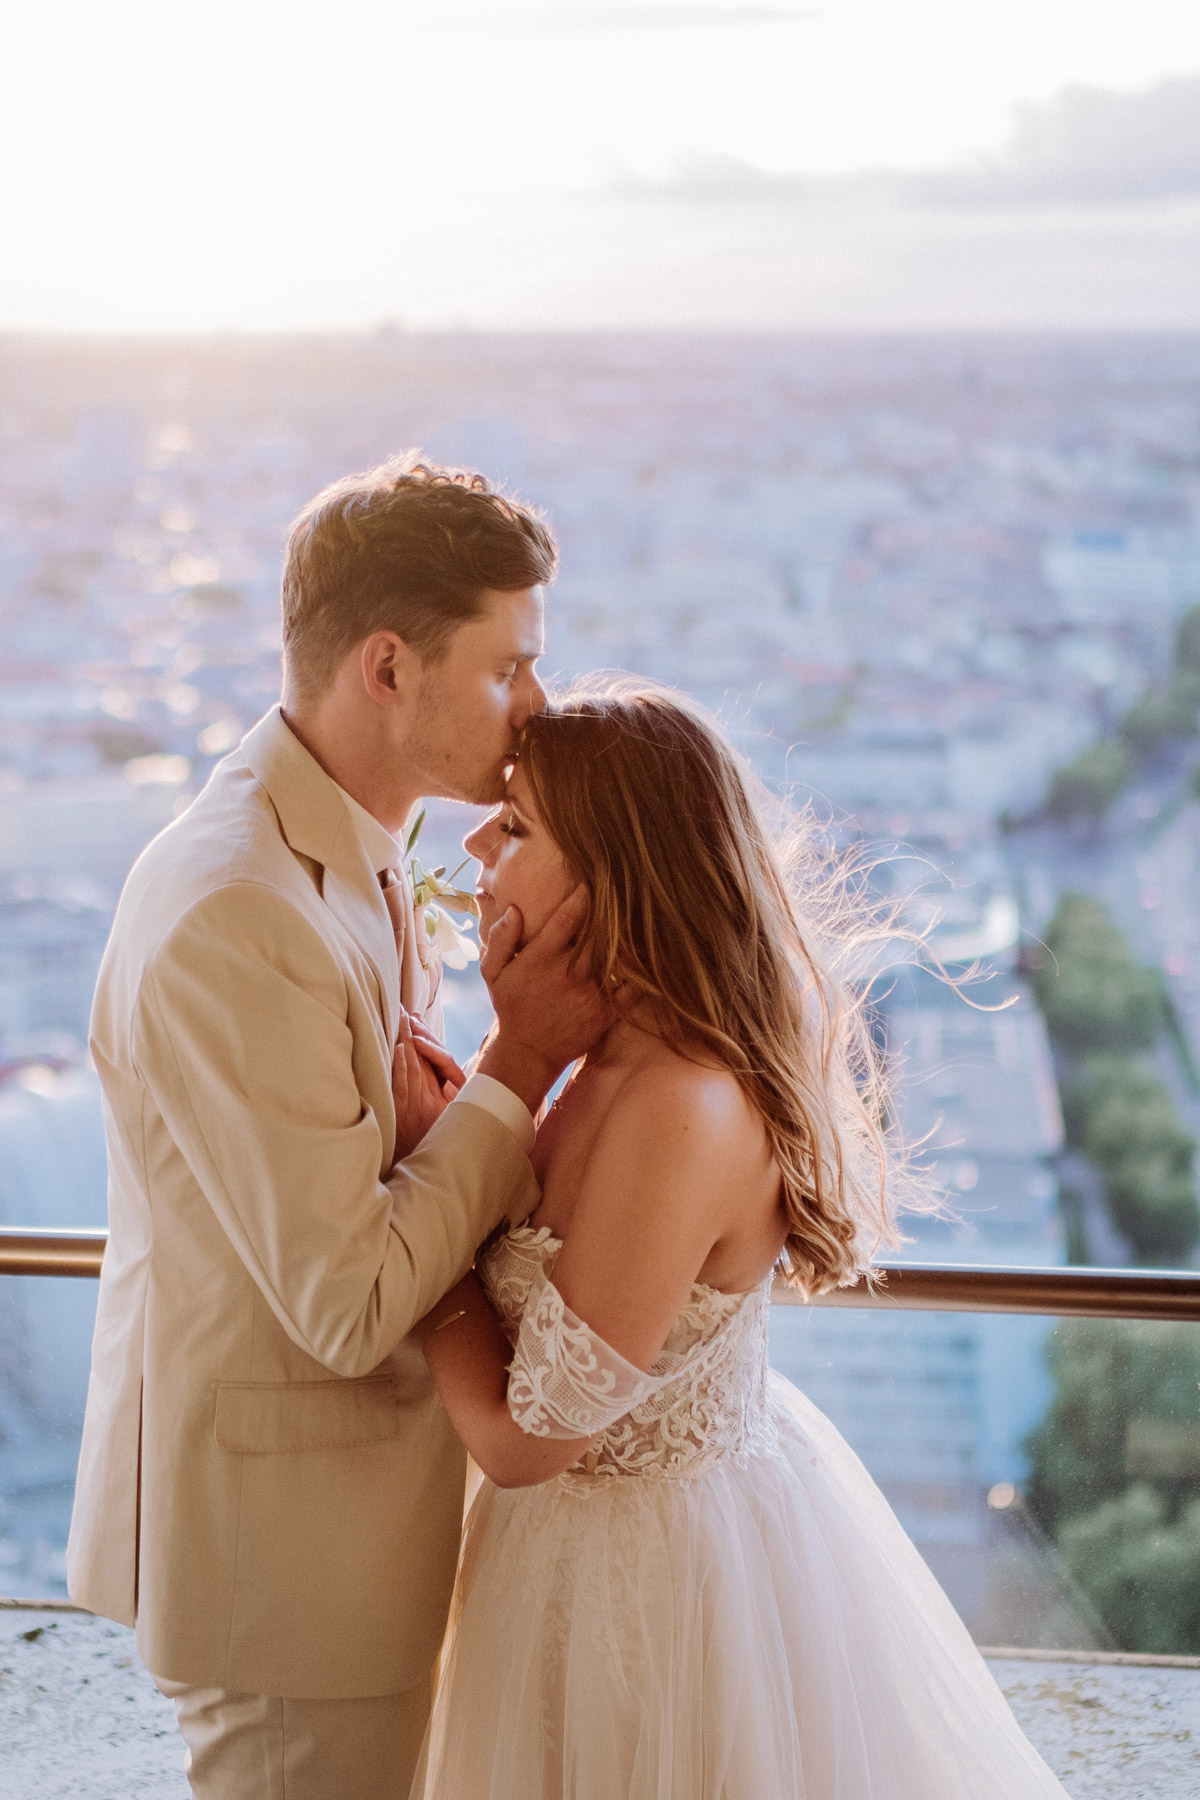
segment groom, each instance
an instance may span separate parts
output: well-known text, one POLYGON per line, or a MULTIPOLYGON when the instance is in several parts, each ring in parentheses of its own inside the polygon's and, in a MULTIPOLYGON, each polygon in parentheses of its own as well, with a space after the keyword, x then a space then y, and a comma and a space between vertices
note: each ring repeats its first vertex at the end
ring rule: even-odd
POLYGON ((136 1627, 143 1660, 176 1704, 195 1794, 211 1800, 406 1800, 457 1559, 465 1458, 407 1332, 471 1264, 476 1246, 504 1218, 524 1218, 538 1197, 529 1161, 534 1113, 560 1070, 600 1035, 605 1016, 595 987, 571 965, 572 901, 519 954, 516 915, 493 930, 484 964, 499 1024, 476 1073, 453 1099, 421 1055, 421 1010, 433 997, 412 941, 412 906, 397 836, 420 795, 496 801, 526 720, 545 700, 534 669, 542 647, 541 585, 553 578, 557 552, 545 522, 473 477, 406 460, 336 483, 308 505, 290 531, 283 578, 285 698, 218 768, 197 801, 138 860, 122 896, 97 987, 91 1044, 104 1089, 110 1172, 110 1222, 68 1559, 71 1595, 86 1608, 136 1627))

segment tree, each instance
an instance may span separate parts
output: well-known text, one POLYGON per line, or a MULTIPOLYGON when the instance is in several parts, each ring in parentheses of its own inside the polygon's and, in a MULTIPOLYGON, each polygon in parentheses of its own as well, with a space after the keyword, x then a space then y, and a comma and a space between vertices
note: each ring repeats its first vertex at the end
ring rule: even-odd
POLYGON ((1195 736, 1198 728, 1197 715, 1200 708, 1200 670, 1175 669, 1165 689, 1147 691, 1125 713, 1120 726, 1120 737, 1136 757, 1149 757, 1170 741, 1195 736))
MULTIPOLYGON (((1047 1342, 1046 1355, 1055 1388, 1048 1412, 1026 1442, 1032 1464, 1026 1499, 1039 1521, 1053 1537, 1066 1520, 1124 1492, 1130 1481, 1127 1465, 1130 1425, 1136 1420, 1150 1419, 1188 1425, 1200 1420, 1200 1324, 1183 1323, 1086 1319, 1061 1320, 1047 1342)), ((1172 1508, 1195 1492, 1192 1478, 1161 1475, 1153 1483, 1172 1508)))
POLYGON ((1177 628, 1171 671, 1164 685, 1148 689, 1129 708, 1120 722, 1118 738, 1097 740, 1054 775, 1046 803, 1048 816, 1063 821, 1102 818, 1132 779, 1139 761, 1156 755, 1167 743, 1200 735, 1200 604, 1189 609, 1181 618, 1177 628))
POLYGON ((1187 670, 1200 674, 1200 605, 1195 605, 1182 615, 1177 628, 1174 655, 1174 665, 1177 670, 1187 670))
POLYGON ((1063 1528, 1059 1545, 1067 1565, 1125 1651, 1158 1654, 1195 1654, 1200 1648, 1200 1499, 1192 1501, 1173 1522, 1164 1501, 1149 1485, 1138 1484, 1063 1528))
POLYGON ((1169 1092, 1150 1068, 1129 1053, 1151 1049, 1172 1020, 1160 971, 1136 963, 1104 907, 1086 896, 1066 894, 1046 929, 1045 948, 1032 962, 1033 987, 1059 1058, 1060 1092, 1068 1141, 1097 1165, 1103 1180, 1105 1201, 1111 1217, 1141 1263, 1171 1266, 1187 1259, 1200 1237, 1200 1212, 1193 1179, 1194 1142, 1177 1118, 1169 1092))
POLYGON ((1071 762, 1054 774, 1046 807, 1051 817, 1064 821, 1079 818, 1098 820, 1103 817, 1131 780, 1134 770, 1133 758, 1124 743, 1105 739, 1090 745, 1071 762))
POLYGON ((1035 993, 1056 1046, 1071 1053, 1147 1049, 1152 1046, 1164 1025, 1163 990, 1158 971, 1134 963, 1122 936, 1100 904, 1082 895, 1066 894, 1047 928, 1044 953, 1033 972, 1035 993))
POLYGON ((1118 1230, 1128 1240, 1141 1264, 1173 1266, 1187 1259, 1200 1237, 1200 1213, 1193 1181, 1194 1141, 1179 1122, 1168 1090, 1149 1068, 1131 1056, 1109 1054, 1087 1056, 1063 1078, 1060 1089, 1067 1137, 1073 1148, 1081 1149, 1102 1173, 1105 1203, 1118 1230))
POLYGON ((1137 1068, 1135 1078, 1123 1091, 1111 1093, 1087 1121, 1083 1139, 1084 1151, 1103 1173, 1105 1201, 1114 1223, 1143 1264, 1173 1267, 1187 1260, 1200 1237, 1200 1208, 1197 1204, 1192 1169, 1195 1143, 1179 1123, 1167 1090, 1149 1072, 1137 1068))
POLYGON ((1032 1467, 1026 1495, 1031 1512, 1059 1547, 1071 1570, 1125 1649, 1173 1653, 1200 1653, 1200 1510, 1196 1471, 1200 1466, 1200 1325, 1081 1319, 1060 1321, 1049 1342, 1047 1352, 1055 1392, 1046 1415, 1027 1442, 1032 1467), (1181 1437, 1189 1456, 1147 1455, 1146 1447, 1177 1444, 1181 1437))

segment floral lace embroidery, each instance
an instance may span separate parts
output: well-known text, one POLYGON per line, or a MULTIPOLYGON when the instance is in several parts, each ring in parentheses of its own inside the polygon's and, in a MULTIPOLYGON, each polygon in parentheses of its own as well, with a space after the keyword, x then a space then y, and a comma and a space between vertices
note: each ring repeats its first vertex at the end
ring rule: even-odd
POLYGON ((529 1289, 508 1381, 508 1407, 515 1422, 528 1434, 551 1438, 590 1437, 613 1424, 663 1383, 623 1359, 568 1308, 542 1267, 538 1268, 529 1289))
POLYGON ((510 1408, 518 1424, 535 1435, 563 1437, 601 1435, 559 1482, 577 1491, 593 1491, 597 1482, 622 1476, 649 1479, 691 1479, 724 1458, 769 1453, 776 1445, 766 1400, 769 1283, 744 1295, 725 1295, 701 1284, 694 1286, 651 1373, 631 1366, 569 1310, 548 1277, 562 1243, 546 1229, 520 1226, 489 1246, 480 1261, 481 1280, 516 1350, 509 1381, 510 1408))
POLYGON ((534 1277, 556 1255, 561 1243, 546 1227, 536 1228, 524 1224, 490 1240, 477 1261, 477 1271, 487 1297, 514 1347, 534 1277))

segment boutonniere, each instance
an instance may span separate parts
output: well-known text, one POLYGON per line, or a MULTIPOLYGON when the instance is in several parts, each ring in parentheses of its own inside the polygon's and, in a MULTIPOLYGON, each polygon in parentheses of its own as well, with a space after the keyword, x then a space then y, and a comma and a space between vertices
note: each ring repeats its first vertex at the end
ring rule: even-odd
POLYGON ((460 971, 479 958, 479 946, 451 916, 454 912, 478 919, 479 909, 474 894, 454 886, 455 880, 466 861, 448 877, 444 865, 427 871, 414 853, 426 815, 423 807, 405 840, 404 857, 413 898, 418 957, 423 967, 436 978, 440 976, 443 965, 460 971))

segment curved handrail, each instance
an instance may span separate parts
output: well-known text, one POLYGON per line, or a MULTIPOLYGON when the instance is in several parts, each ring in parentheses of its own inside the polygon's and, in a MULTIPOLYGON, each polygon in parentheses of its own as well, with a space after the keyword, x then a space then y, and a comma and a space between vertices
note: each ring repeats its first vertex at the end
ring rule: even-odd
MULTIPOLYGON (((818 1304, 835 1306, 1027 1314, 1051 1317, 1082 1316, 1134 1319, 1200 1321, 1200 1272, 1097 1268, 1078 1266, 1050 1268, 903 1262, 876 1263, 878 1281, 821 1295, 818 1304)), ((802 1297, 776 1283, 775 1302, 804 1304, 802 1297)))
MULTIPOLYGON (((907 1262, 879 1262, 874 1269, 875 1281, 821 1295, 815 1304, 859 1308, 1036 1314, 1050 1317, 1079 1316, 1200 1321, 1200 1272, 1076 1267, 1030 1268, 907 1262)), ((98 1277, 108 1236, 104 1230, 64 1232, 0 1227, 0 1275, 98 1277)), ((773 1297, 778 1304, 806 1304, 803 1296, 777 1282, 773 1297)))
POLYGON ((0 1227, 0 1275, 21 1275, 98 1277, 108 1237, 107 1231, 102 1229, 76 1230, 69 1232, 38 1229, 0 1227))

